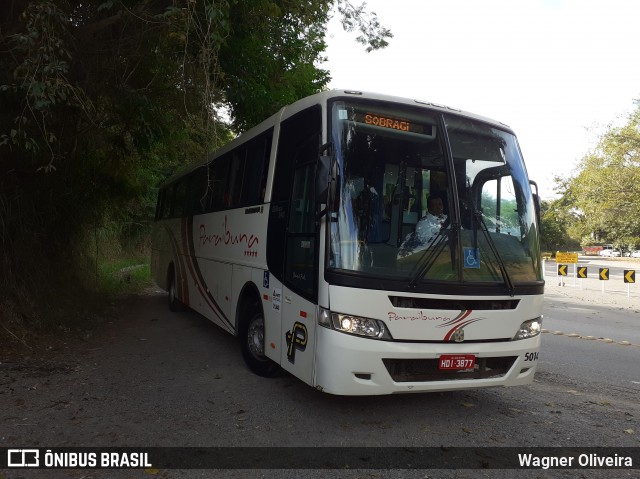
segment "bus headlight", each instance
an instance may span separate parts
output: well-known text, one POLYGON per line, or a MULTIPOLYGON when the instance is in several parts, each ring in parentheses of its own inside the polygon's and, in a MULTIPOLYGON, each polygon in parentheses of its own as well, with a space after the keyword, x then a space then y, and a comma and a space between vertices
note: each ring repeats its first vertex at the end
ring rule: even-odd
POLYGON ((393 339, 386 326, 382 321, 375 319, 337 313, 320 308, 318 319, 319 325, 342 332, 374 339, 382 339, 391 340, 393 339))
POLYGON ((525 321, 521 324, 519 329, 515 336, 514 336, 513 340, 517 340, 528 339, 536 336, 540 334, 541 330, 542 320, 542 316, 531 320, 525 321))

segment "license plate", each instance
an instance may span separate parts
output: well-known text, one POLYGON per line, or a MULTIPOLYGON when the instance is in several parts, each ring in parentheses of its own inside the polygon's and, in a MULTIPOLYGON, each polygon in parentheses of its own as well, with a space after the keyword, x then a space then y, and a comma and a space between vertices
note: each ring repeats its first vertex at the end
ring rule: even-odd
POLYGON ((446 370, 462 370, 473 369, 475 365, 475 355, 441 355, 439 358, 439 369, 446 370))

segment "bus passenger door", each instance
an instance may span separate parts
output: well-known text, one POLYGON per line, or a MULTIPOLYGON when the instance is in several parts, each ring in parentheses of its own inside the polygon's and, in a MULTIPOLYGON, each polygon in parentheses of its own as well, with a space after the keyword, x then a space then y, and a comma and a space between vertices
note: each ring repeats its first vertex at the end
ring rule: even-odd
POLYGON ((282 281, 281 308, 281 348, 280 363, 281 367, 311 385, 313 380, 316 330, 316 312, 318 280, 318 261, 315 198, 315 174, 321 140, 321 126, 322 112, 319 105, 314 105, 282 122, 279 134, 277 159, 271 196, 267 251, 268 266, 271 274, 282 281))
POLYGON ((298 161, 295 168, 286 239, 283 297, 283 334, 286 341, 282 367, 311 385, 313 374, 313 364, 315 345, 316 306, 312 300, 315 296, 318 271, 317 264, 317 235, 315 229, 315 200, 314 196, 315 172, 318 143, 317 136, 313 136, 301 149, 299 159, 312 159, 303 163, 298 161))

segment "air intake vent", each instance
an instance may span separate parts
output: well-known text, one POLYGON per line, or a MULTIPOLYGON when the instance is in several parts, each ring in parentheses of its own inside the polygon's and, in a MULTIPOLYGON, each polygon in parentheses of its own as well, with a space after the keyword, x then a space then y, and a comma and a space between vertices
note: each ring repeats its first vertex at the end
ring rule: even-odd
POLYGON ((401 308, 423 309, 442 310, 452 310, 456 311, 467 310, 513 310, 517 308, 520 300, 515 299, 499 300, 450 299, 425 298, 421 298, 397 296, 388 296, 394 307, 401 308))

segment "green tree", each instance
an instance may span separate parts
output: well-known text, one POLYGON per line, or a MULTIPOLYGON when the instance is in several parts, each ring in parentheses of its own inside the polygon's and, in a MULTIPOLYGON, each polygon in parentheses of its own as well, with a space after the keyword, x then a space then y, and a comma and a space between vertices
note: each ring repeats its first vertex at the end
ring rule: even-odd
POLYGON ((346 0, 196 0, 8 0, 0 11, 0 244, 0 306, 6 298, 24 296, 27 303, 32 292, 54 291, 59 298, 63 284, 77 285, 92 244, 110 231, 122 242, 144 238, 153 215, 157 185, 181 165, 195 161, 240 132, 256 124, 286 104, 326 87, 330 75, 321 67, 327 21, 334 6, 360 33, 358 40, 372 49, 383 47, 391 34, 362 6, 355 6, 346 0), (229 107, 233 125, 226 125, 218 116, 219 106, 229 107))
POLYGON ((323 89, 329 81, 329 73, 317 66, 326 47, 324 39, 326 24, 331 1, 299 2, 282 0, 274 1, 237 2, 230 8, 231 38, 222 45, 220 52, 220 65, 224 75, 223 95, 231 108, 235 131, 243 131, 271 115, 283 106, 323 89))
POLYGON ((632 245, 640 235, 640 106, 629 116, 624 126, 612 126, 603 134, 595 149, 585 156, 579 165, 577 174, 564 184, 562 188, 568 206, 576 210, 579 221, 574 222, 577 232, 588 241, 597 241, 611 243, 624 249, 632 245))
POLYGON ((571 236, 571 227, 577 218, 566 208, 564 200, 561 198, 554 200, 543 200, 541 203, 541 243, 542 247, 546 252, 565 251, 571 251, 579 248, 580 242, 571 236))

